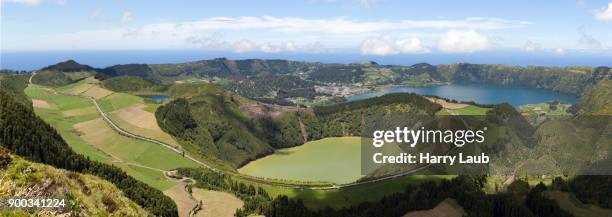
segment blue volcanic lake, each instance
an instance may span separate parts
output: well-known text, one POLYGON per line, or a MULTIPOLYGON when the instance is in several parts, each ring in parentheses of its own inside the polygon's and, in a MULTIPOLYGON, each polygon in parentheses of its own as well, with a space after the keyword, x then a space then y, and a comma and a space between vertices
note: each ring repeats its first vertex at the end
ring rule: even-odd
POLYGON ((169 96, 163 95, 148 95, 144 96, 141 96, 147 99, 149 99, 155 102, 156 103, 160 103, 169 98, 169 96))
POLYGON ((507 102, 517 108, 522 105, 540 103, 556 100, 566 103, 575 104, 578 96, 542 89, 529 87, 517 86, 488 85, 478 84, 449 84, 447 85, 441 85, 421 87, 392 87, 384 89, 380 91, 354 95, 348 99, 350 101, 363 99, 383 95, 388 93, 413 92, 422 95, 432 95, 450 99, 454 99, 460 101, 473 101, 482 104, 495 104, 507 102))

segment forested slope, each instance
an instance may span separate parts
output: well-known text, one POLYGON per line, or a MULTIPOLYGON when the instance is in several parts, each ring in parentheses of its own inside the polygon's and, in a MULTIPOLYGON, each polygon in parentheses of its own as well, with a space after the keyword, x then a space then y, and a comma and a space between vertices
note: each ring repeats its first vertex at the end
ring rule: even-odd
POLYGON ((180 138, 190 151, 214 159, 218 159, 234 168, 238 167, 249 161, 271 153, 274 149, 290 147, 303 144, 307 141, 336 136, 355 136, 360 135, 365 119, 369 116, 400 112, 405 113, 427 115, 432 115, 441 108, 420 96, 413 94, 391 94, 380 97, 337 105, 314 108, 314 112, 304 109, 285 112, 278 117, 250 116, 242 111, 241 107, 247 100, 213 85, 200 84, 196 85, 185 84, 171 87, 169 92, 180 98, 160 107, 156 113, 157 120, 162 129, 175 137, 180 138))

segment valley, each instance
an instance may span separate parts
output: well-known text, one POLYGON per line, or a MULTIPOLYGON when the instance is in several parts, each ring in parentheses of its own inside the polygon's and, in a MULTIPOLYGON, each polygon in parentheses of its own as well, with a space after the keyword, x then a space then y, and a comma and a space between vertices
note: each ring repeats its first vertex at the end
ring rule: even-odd
MULTIPOLYGON (((284 105, 282 100, 292 101, 294 94, 302 91, 281 94, 273 101, 260 95, 240 95, 240 90, 207 81, 177 82, 171 84, 157 83, 135 76, 110 76, 104 73, 92 72, 73 75, 75 81, 55 82, 52 87, 32 83, 24 90, 29 98, 36 114, 54 127, 73 150, 93 160, 116 166, 135 178, 169 195, 177 204, 181 217, 195 208, 200 200, 210 204, 218 204, 217 197, 240 208, 242 203, 250 213, 253 196, 262 197, 275 202, 275 197, 285 197, 303 201, 305 206, 313 210, 321 210, 330 205, 335 209, 343 209, 365 202, 374 202, 394 193, 401 192, 406 186, 432 182, 437 183, 455 179, 455 175, 434 175, 427 169, 411 172, 389 167, 379 169, 373 174, 361 175, 360 162, 361 131, 364 121, 371 116, 401 113, 419 116, 451 116, 472 115, 485 116, 491 113, 518 114, 517 110, 498 105, 480 104, 469 98, 454 98, 444 93, 455 93, 474 88, 478 100, 493 99, 495 94, 520 95, 537 95, 532 99, 521 102, 509 102, 516 107, 520 105, 523 115, 569 115, 570 105, 551 102, 540 104, 522 104, 526 102, 540 102, 558 98, 576 102, 571 96, 540 89, 521 89, 517 87, 501 87, 501 92, 490 90, 493 86, 464 85, 426 86, 427 97, 403 92, 420 89, 399 88, 353 96, 342 92, 326 92, 327 100, 336 97, 345 98, 333 103, 305 101, 303 105, 284 105), (164 173, 177 168, 203 170, 209 165, 227 179, 230 187, 213 187, 211 192, 203 192, 200 188, 212 188, 205 185, 188 184, 166 177, 164 173), (220 192, 235 192, 234 183, 263 189, 266 193, 238 190, 239 199, 233 199, 220 192), (193 189, 191 197, 182 189, 193 189), (493 92, 487 95, 481 91, 493 92)), ((233 211, 226 209, 217 211, 204 210, 197 215, 228 215, 233 211)), ((33 78, 42 73, 49 79, 69 72, 38 72, 33 78)), ((554 125, 544 125, 543 131, 556 129, 554 125)), ((304 76, 290 80, 299 84, 304 76)), ((517 168, 498 165, 502 170, 517 168)), ((523 139, 510 138, 512 143, 523 139)), ((324 82, 318 85, 338 85, 324 82)), ((517 129, 503 129, 512 132, 517 129)))

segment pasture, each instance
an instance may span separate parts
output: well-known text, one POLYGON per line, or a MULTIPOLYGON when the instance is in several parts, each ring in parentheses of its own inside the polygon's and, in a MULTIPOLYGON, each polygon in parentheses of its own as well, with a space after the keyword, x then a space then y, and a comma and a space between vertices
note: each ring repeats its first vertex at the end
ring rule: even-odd
POLYGON ((175 145, 176 143, 171 137, 160 130, 156 131, 147 128, 154 128, 153 123, 157 124, 153 113, 143 110, 151 107, 142 98, 127 94, 111 92, 98 86, 97 81, 92 78, 87 78, 75 83, 56 88, 52 88, 35 85, 31 85, 25 90, 26 94, 38 104, 35 108, 35 112, 47 122, 52 125, 75 152, 82 154, 93 160, 115 165, 130 175, 162 191, 171 188, 177 184, 166 179, 160 170, 167 170, 179 167, 196 167, 197 165, 191 161, 172 151, 158 145, 122 136, 111 129, 100 117, 92 102, 84 96, 99 98, 98 102, 103 106, 106 105, 106 110, 109 114, 122 128, 137 131, 145 136, 157 139, 175 145), (141 123, 134 119, 128 119, 134 123, 139 122, 133 125, 122 119, 134 115, 149 118, 141 123), (115 112, 120 113, 123 108, 137 107, 137 110, 123 111, 123 117, 113 117, 115 112))
POLYGON ((469 105, 464 107, 455 109, 444 108, 437 113, 437 115, 486 115, 487 111, 491 110, 488 108, 484 108, 472 105, 469 105))
POLYGON ((193 192, 192 194, 196 200, 202 200, 202 209, 195 215, 198 217, 233 217, 237 209, 242 207, 244 203, 238 198, 232 194, 226 192, 206 190, 197 188, 193 188, 193 192))

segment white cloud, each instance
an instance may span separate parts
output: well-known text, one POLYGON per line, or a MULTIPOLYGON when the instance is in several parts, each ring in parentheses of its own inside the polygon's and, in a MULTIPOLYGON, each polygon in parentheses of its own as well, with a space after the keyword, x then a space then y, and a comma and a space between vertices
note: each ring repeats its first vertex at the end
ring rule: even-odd
POLYGON ((374 55, 383 56, 398 53, 396 49, 395 49, 390 41, 382 37, 372 37, 363 41, 361 45, 361 53, 365 55, 374 55))
MULTIPOLYGON (((133 12, 124 11, 119 18, 122 24, 114 28, 106 28, 83 31, 37 35, 22 39, 14 39, 19 42, 6 46, 13 49, 108 49, 179 49, 199 47, 211 49, 237 50, 241 52, 248 50, 271 52, 309 52, 316 53, 344 49, 351 49, 363 47, 364 53, 423 53, 431 51, 422 42, 436 40, 438 32, 450 29, 470 29, 481 31, 522 27, 530 24, 527 22, 506 20, 497 18, 469 18, 454 20, 437 19, 433 20, 384 20, 362 21, 345 18, 315 19, 264 16, 260 17, 214 17, 184 22, 168 22, 152 23, 138 26, 124 25, 134 18, 133 12), (377 41, 370 41, 364 45, 364 40, 371 35, 388 34, 392 36, 387 42, 389 52, 376 51, 377 47, 368 48, 368 44, 377 43, 377 41), (245 39, 255 44, 249 47, 245 39), (333 45, 333 48, 326 45, 333 45)), ((90 14, 91 19, 102 16, 101 11, 94 11, 90 14)))
POLYGON ((0 2, 5 3, 14 3, 23 4, 29 6, 35 6, 39 5, 44 1, 42 0, 3 0, 0 2))
POLYGON ((577 30, 580 36, 579 42, 578 40, 579 45, 583 46, 589 49, 602 49, 603 47, 602 43, 598 40, 593 37, 593 36, 586 33, 586 27, 582 26, 577 29, 577 30))
MULTIPOLYGON (((288 52, 292 52, 298 50, 293 42, 283 42, 278 44, 274 44, 269 42, 263 43, 259 43, 249 40, 244 39, 242 40, 236 41, 232 43, 230 49, 235 52, 241 53, 248 52, 260 52, 269 53, 288 52)), ((222 45, 228 44, 227 42, 223 42, 222 45)), ((221 49, 226 49, 225 47, 221 47, 221 49)))
POLYGON ((555 53, 562 56, 565 55, 565 49, 561 48, 556 48, 554 51, 555 53))
POLYGON ((284 50, 291 52, 296 51, 297 49, 296 45, 291 41, 287 41, 289 42, 283 42, 282 44, 282 48, 283 46, 284 50))
POLYGON ((594 13, 595 20, 596 19, 600 21, 608 22, 612 21, 612 2, 610 2, 607 7, 606 9, 599 10, 594 13))
MULTIPOLYGON (((37 6, 42 4, 43 3, 49 1, 47 0, 1 0, 0 3, 11 3, 22 4, 28 6, 37 6)), ((67 3, 67 0, 56 0, 52 2, 55 2, 56 4, 63 5, 67 3)))
MULTIPOLYGON (((361 21, 351 20, 344 18, 320 19, 314 19, 294 18, 290 17, 280 18, 269 16, 262 17, 215 17, 189 22, 185 22, 175 25, 180 25, 184 28, 203 30, 237 30, 264 29, 277 32, 309 32, 332 33, 344 34, 357 33, 369 33, 383 31, 394 31, 414 29, 440 29, 457 28, 480 29, 500 29, 524 27, 531 23, 523 21, 506 20, 497 18, 481 18, 475 17, 458 20, 410 20, 388 21, 384 20, 374 21, 361 21)), ((149 24, 154 26, 159 24, 149 24)))
POLYGON ((235 52, 249 52, 254 51, 257 49, 257 45, 253 42, 249 40, 240 40, 242 41, 237 41, 232 44, 232 47, 235 52))
POLYGON ((424 47, 420 39, 415 37, 412 38, 403 40, 401 40, 397 41, 396 44, 400 53, 427 53, 431 50, 425 47, 424 47))
POLYGON ((124 11, 126 12, 123 12, 120 19, 121 23, 125 23, 129 22, 133 19, 133 15, 132 12, 128 11, 124 11))
POLYGON ((366 55, 373 55, 382 56, 403 53, 426 53, 431 51, 424 46, 419 38, 413 37, 412 38, 393 41, 387 37, 370 37, 363 41, 360 48, 361 54, 366 55))
POLYGON ((541 51, 542 49, 542 45, 540 43, 531 41, 532 40, 527 40, 523 48, 524 50, 528 52, 532 52, 541 51))
POLYGON ((474 30, 466 30, 462 31, 454 30, 450 30, 445 33, 440 39, 438 43, 438 49, 444 52, 473 52, 478 51, 485 50, 489 48, 491 43, 489 37, 485 35, 474 30))

